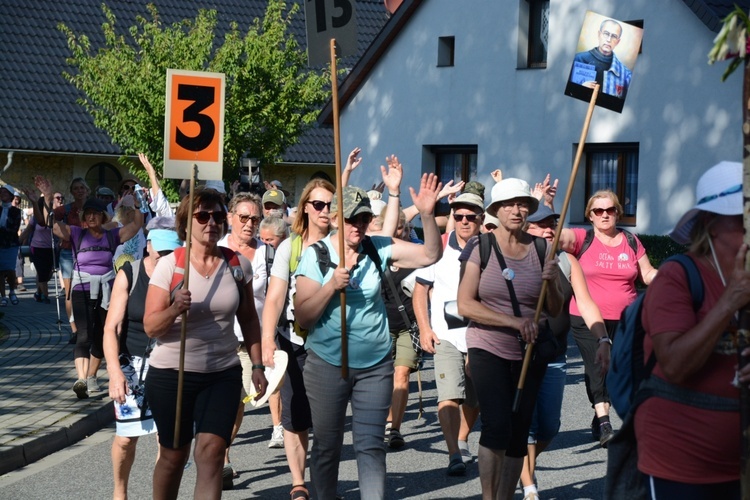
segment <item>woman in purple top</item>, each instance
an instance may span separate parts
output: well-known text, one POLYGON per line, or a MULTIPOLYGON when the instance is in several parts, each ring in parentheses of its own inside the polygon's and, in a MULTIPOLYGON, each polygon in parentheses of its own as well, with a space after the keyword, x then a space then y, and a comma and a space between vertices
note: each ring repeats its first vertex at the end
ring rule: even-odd
MULTIPOLYGON (((115 276, 112 257, 118 245, 136 235, 143 224, 143 213, 138 210, 132 222, 120 228, 107 229, 103 226, 108 220, 105 203, 93 198, 86 201, 83 206, 83 222, 85 228, 69 225, 61 221, 55 221, 53 229, 54 235, 65 241, 70 241, 73 250, 74 262, 71 291, 74 316, 77 318, 78 334, 74 354, 77 377, 73 389, 79 399, 87 398, 91 392, 96 392, 100 390, 96 381, 96 374, 103 357, 103 328, 109 303, 109 297, 115 276)), ((52 199, 51 193, 45 193, 45 199, 52 199)))

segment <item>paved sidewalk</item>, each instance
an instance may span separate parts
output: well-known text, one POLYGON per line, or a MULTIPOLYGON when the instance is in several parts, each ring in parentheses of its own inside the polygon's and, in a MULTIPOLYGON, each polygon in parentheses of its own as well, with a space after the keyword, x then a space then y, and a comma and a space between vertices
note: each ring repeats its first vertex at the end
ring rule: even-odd
MULTIPOLYGON (((73 345, 68 344, 70 328, 66 317, 63 298, 60 293, 60 311, 62 323, 58 329, 58 317, 54 297, 51 304, 36 303, 33 297, 35 291, 34 274, 27 265, 24 283, 28 291, 18 292, 19 304, 0 308, 4 315, 0 320, 3 330, 0 334, 0 475, 24 466, 70 445, 99 430, 113 420, 113 408, 107 392, 107 373, 103 366, 99 373, 99 382, 103 391, 86 400, 78 400, 72 389, 76 376, 73 361, 73 345)), ((50 293, 54 296, 54 279, 50 284, 50 293)))

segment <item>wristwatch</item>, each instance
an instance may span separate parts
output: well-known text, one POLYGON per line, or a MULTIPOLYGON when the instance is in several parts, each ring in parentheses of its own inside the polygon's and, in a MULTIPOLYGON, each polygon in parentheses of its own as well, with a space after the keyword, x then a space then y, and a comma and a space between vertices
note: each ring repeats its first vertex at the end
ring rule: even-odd
POLYGON ((599 344, 606 343, 612 345, 612 341, 608 336, 604 336, 600 338, 599 337, 598 342, 599 344))

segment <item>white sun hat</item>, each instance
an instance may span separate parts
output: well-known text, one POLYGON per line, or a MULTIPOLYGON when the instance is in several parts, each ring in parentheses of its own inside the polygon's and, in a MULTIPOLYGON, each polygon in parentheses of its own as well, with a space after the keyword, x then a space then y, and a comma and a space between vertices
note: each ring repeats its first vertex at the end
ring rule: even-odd
POLYGON ((724 215, 739 215, 743 214, 742 205, 743 194, 742 189, 742 163, 736 162, 722 161, 705 172, 698 181, 696 188, 696 205, 682 216, 670 234, 671 238, 679 244, 689 244, 691 232, 697 217, 701 211, 724 215))
POLYGON ((506 178, 494 185, 491 192, 491 202, 486 210, 488 214, 495 217, 498 209, 501 202, 517 198, 526 198, 529 204, 529 215, 533 214, 537 209, 539 204, 539 200, 531 195, 529 184, 524 180, 516 178, 506 178))
POLYGON ((250 403, 253 407, 257 408, 266 403, 270 396, 279 390, 284 383, 286 370, 288 362, 288 356, 286 352, 278 349, 274 352, 274 367, 265 366, 265 376, 268 382, 267 390, 263 396, 260 399, 250 398, 250 403))

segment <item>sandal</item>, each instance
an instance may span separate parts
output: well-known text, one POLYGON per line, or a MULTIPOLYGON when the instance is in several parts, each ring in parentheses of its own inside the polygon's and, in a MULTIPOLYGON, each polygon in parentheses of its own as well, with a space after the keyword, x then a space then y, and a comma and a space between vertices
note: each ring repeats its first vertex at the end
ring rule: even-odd
POLYGON ((10 295, 9 293, 10 301, 13 305, 18 305, 19 301, 19 300, 16 295, 17 294, 12 293, 10 295))
POLYGON ((310 496, 309 497, 309 492, 304 484, 300 485, 293 486, 292 491, 291 489, 290 496, 291 500, 298 500, 300 499, 305 500, 309 500, 310 496))
POLYGON ((8 300, 6 297, 2 297, 4 298, 0 299, 0 305, 1 307, 5 307, 8 306, 8 300))

